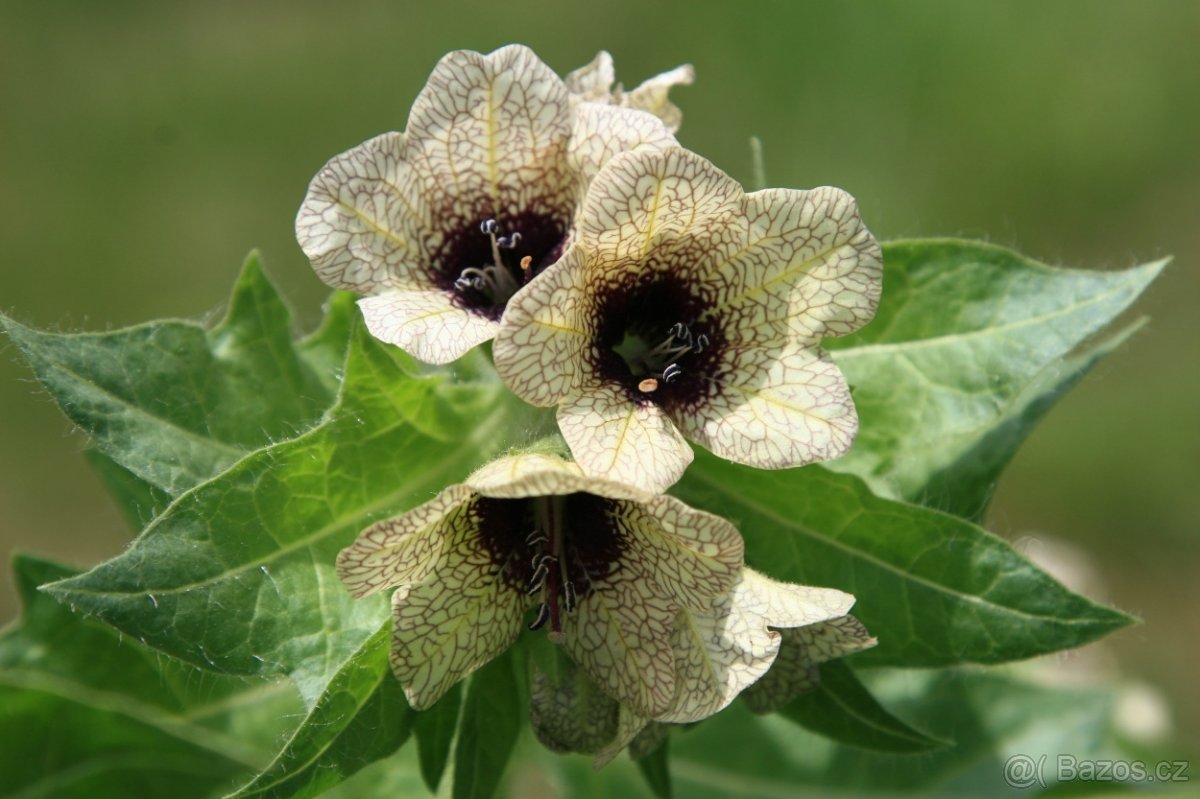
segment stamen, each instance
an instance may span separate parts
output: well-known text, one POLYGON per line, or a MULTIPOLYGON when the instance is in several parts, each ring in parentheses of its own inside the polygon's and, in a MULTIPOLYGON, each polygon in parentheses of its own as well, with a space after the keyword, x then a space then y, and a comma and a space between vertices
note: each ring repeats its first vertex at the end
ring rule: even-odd
POLYGON ((521 234, 515 231, 509 235, 498 239, 499 227, 495 219, 489 218, 480 223, 480 231, 489 237, 491 245, 492 264, 487 266, 473 266, 464 268, 454 283, 455 289, 462 293, 473 290, 483 294, 493 305, 504 306, 520 287, 513 272, 503 261, 501 249, 514 249, 521 240, 521 234))
POLYGON ((565 603, 565 608, 567 612, 572 612, 575 610, 577 603, 577 598, 575 588, 573 582, 569 581, 564 583, 565 603))
POLYGON ((526 537, 525 542, 526 545, 532 547, 536 545, 546 543, 548 540, 547 536, 539 530, 535 530, 526 537))
POLYGON ((530 586, 527 590, 527 595, 534 595, 544 587, 549 571, 548 567, 542 563, 534 572, 530 579, 530 586))
POLYGON ((686 324, 678 321, 669 328, 667 337, 644 354, 640 360, 655 372, 663 364, 671 365, 680 357, 690 352, 698 352, 708 345, 708 337, 702 334, 699 338, 695 338, 686 324))
POLYGON ((662 389, 667 385, 677 382, 685 374, 688 355, 703 352, 712 342, 707 334, 694 334, 686 323, 678 321, 667 327, 665 337, 652 347, 647 347, 639 335, 627 333, 625 339, 615 350, 625 361, 632 375, 639 381, 635 385, 642 394, 651 394, 662 389))
POLYGON ((495 220, 488 220, 485 223, 487 229, 483 231, 488 235, 490 240, 493 259, 493 266, 498 269, 503 270, 503 264, 500 252, 497 238, 498 226, 495 220))
POLYGON ((455 280, 454 287, 462 293, 469 289, 473 289, 482 290, 483 286, 483 282, 479 277, 472 275, 466 275, 465 273, 455 280))
POLYGON ((530 631, 535 631, 544 626, 550 617, 550 613, 549 608, 546 602, 540 603, 537 615, 534 621, 527 626, 530 631))

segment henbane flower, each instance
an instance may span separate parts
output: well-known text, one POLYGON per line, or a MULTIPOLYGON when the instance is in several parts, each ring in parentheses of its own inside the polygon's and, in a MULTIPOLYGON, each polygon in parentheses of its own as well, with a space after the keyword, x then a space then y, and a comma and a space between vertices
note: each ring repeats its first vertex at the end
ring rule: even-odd
POLYGON ((605 692, 651 719, 667 711, 676 702, 676 656, 672 643, 677 616, 683 609, 703 613, 734 586, 742 570, 742 539, 730 522, 687 506, 677 499, 617 483, 585 477, 575 464, 546 455, 521 455, 498 460, 403 516, 371 525, 337 560, 338 574, 357 598, 395 586, 392 600, 394 628, 391 664, 414 708, 426 708, 456 682, 507 648, 526 627, 545 631, 605 692))
POLYGON ((331 159, 314 178, 296 219, 297 239, 323 282, 364 295, 359 302, 370 333, 429 363, 446 363, 493 336, 506 302, 537 273, 556 261, 569 246, 576 210, 593 175, 615 153, 633 148, 662 146, 675 141, 663 123, 649 113, 623 106, 574 100, 564 82, 526 47, 510 45, 487 55, 466 51, 449 52, 438 64, 411 109, 405 133, 386 133, 331 159))
POLYGON ((577 245, 509 305, 493 348, 498 371, 515 393, 536 406, 558 406, 558 425, 575 459, 587 473, 660 490, 677 480, 693 456, 684 435, 726 459, 762 468, 783 468, 833 458, 847 451, 857 430, 857 417, 844 377, 819 345, 823 337, 845 335, 863 326, 875 313, 881 290, 881 249, 862 222, 852 196, 829 186, 808 191, 772 189, 746 194, 737 183, 702 158, 679 147, 617 154, 593 181, 578 220, 577 245))
MULTIPOLYGON (((704 611, 681 609, 671 642, 676 655, 676 696, 670 708, 652 719, 658 722, 683 723, 698 721, 726 708, 740 693, 753 687, 775 663, 786 634, 815 629, 844 617, 854 603, 854 596, 837 590, 779 582, 745 567, 733 587, 704 611)), ((596 753, 598 766, 612 758, 651 720, 627 704, 620 708, 614 738, 596 753)))
POLYGON ((590 63, 568 74, 564 81, 574 97, 586 101, 610 103, 647 111, 662 120, 671 132, 678 130, 682 121, 682 113, 668 98, 669 89, 678 85, 690 85, 694 80, 694 71, 692 65, 682 65, 645 81, 630 91, 625 91, 615 78, 615 72, 611 55, 603 50, 590 63))
POLYGON ((878 642, 854 616, 846 615, 824 622, 802 627, 783 629, 778 655, 769 672, 740 695, 743 702, 755 713, 769 713, 778 711, 799 694, 815 689, 820 681, 819 665, 874 646, 878 642))

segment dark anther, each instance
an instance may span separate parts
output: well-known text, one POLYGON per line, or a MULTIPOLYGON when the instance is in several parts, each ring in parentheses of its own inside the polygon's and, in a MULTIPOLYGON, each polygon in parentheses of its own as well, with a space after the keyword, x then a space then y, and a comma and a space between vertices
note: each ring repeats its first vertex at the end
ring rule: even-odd
POLYGON ((527 591, 527 595, 531 595, 535 594, 543 588, 549 571, 547 565, 543 563, 537 567, 530 579, 530 586, 527 591))
POLYGON ((682 373, 682 370, 677 363, 671 363, 663 370, 662 375, 663 380, 667 383, 672 383, 679 378, 682 373))
POLYGON ((564 583, 565 601, 565 608, 567 612, 572 612, 576 609, 577 599, 575 588, 573 582, 568 581, 564 583))
POLYGON ((537 615, 533 622, 529 624, 528 629, 534 632, 544 626, 550 617, 550 611, 546 602, 540 604, 537 615))
POLYGON ((487 235, 494 235, 498 230, 498 224, 495 219, 487 219, 481 222, 480 227, 481 232, 487 235))
POLYGON ((704 334, 700 334, 696 339, 691 352, 700 353, 708 346, 710 342, 708 336, 704 334))
POLYGON ((518 232, 514 232, 508 236, 498 238, 496 243, 498 247, 505 249, 512 249, 519 245, 521 238, 521 234, 518 232))
POLYGON ((525 542, 526 545, 531 547, 548 542, 548 538, 545 534, 538 530, 535 530, 526 537, 525 542))

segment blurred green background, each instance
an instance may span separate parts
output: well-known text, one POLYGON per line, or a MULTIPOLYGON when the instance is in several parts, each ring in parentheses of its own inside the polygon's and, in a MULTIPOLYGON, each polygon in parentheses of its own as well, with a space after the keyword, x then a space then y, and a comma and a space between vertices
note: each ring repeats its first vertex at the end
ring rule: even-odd
MULTIPOLYGON (((1145 625, 1113 635, 1101 663, 1162 692, 1183 741, 1200 742, 1200 694, 1193 686, 1200 654, 1200 314, 1200 3, 1103 0, 992 2, 541 2, 468 3, 338 2, 26 2, 0 1, 0 308, 29 323, 63 329, 107 329, 161 316, 209 318, 217 314, 247 250, 257 246, 306 327, 315 324, 324 292, 294 241, 291 223, 308 181, 327 158, 381 131, 403 128, 409 105, 438 58, 452 48, 487 50, 512 41, 526 42, 562 74, 608 48, 626 85, 686 61, 696 65, 698 84, 673 95, 686 112, 680 140, 744 181, 751 177, 748 136, 762 137, 770 183, 783 186, 841 185, 857 196, 867 223, 879 237, 955 235, 989 239, 1053 264, 1115 269, 1173 254, 1176 261, 1135 311, 1153 322, 1063 401, 1020 454, 999 488, 988 527, 1036 557, 1071 543, 1095 569, 1087 591, 1145 619, 1145 625)), ((9 346, 0 346, 0 551, 20 546, 82 566, 117 553, 131 533, 80 455, 84 443, 34 383, 9 346)), ((0 621, 18 612, 7 572, 0 580, 0 621)), ((1066 654, 1065 670, 1083 676, 1097 659, 1066 654)))

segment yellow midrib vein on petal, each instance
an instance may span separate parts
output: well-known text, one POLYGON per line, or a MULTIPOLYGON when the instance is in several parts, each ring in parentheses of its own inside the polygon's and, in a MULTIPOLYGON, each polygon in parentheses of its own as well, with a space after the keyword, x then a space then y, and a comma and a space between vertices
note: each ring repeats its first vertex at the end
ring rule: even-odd
MULTIPOLYGON (((610 642, 615 641, 620 649, 621 661, 627 664, 631 661, 629 654, 634 648, 626 637, 625 632, 618 619, 618 615, 610 604, 603 588, 595 592, 593 603, 596 607, 595 614, 600 617, 606 630, 604 637, 605 641, 610 642)), ((647 707, 651 706, 651 697, 645 689, 645 683, 638 683, 638 691, 647 707)))
POLYGON ((416 249, 411 243, 377 221, 363 213, 353 206, 337 198, 336 203, 339 207, 352 214, 375 232, 380 235, 405 249, 410 255, 416 255, 416 249))
POLYGON ((640 258, 645 259, 649 254, 651 247, 651 240, 656 230, 657 217, 659 213, 664 180, 664 176, 658 176, 656 183, 654 196, 652 202, 643 241, 643 248, 640 258))
MULTIPOLYGON (((696 701, 695 696, 690 698, 694 701, 688 702, 688 695, 686 691, 679 698, 680 702, 672 710, 677 713, 682 710, 681 705, 693 708, 699 707, 708 708, 715 704, 719 704, 722 698, 720 694, 721 676, 721 668, 710 655, 705 643, 705 636, 695 623, 695 618, 693 612, 685 608, 680 613, 686 627, 684 632, 690 633, 693 648, 699 655, 704 664, 709 680, 700 686, 709 696, 696 701), (713 687, 716 686, 717 702, 712 702, 713 687)), ((678 617, 675 624, 679 624, 678 617)))
MULTIPOLYGON (((435 660, 445 657, 447 651, 456 647, 460 639, 460 633, 467 627, 478 627, 478 617, 482 615, 482 611, 485 607, 493 606, 498 602, 500 595, 500 590, 490 594, 481 594, 465 604, 465 611, 459 614, 458 618, 446 626, 438 629, 449 629, 449 632, 434 644, 437 657, 426 659, 426 664, 439 673, 445 671, 432 665, 435 660)), ((479 661, 479 656, 475 652, 471 662, 479 661)), ((471 640, 480 641, 480 636, 472 635, 471 640)), ((447 586, 447 590, 455 590, 451 587, 447 586)))
POLYGON ((544 320, 535 318, 531 320, 536 325, 558 332, 567 333, 580 336, 587 335, 586 331, 544 320))
POLYGON ((450 307, 430 311, 422 314, 410 317, 398 326, 405 327, 436 317, 449 314, 462 313, 461 309, 450 307))
POLYGON ((631 515, 617 511, 612 511, 610 515, 623 521, 630 527, 638 530, 648 539, 660 541, 667 550, 673 552, 685 552, 694 557, 710 564, 720 563, 723 552, 719 551, 713 555, 709 555, 691 546, 678 536, 670 533, 664 528, 656 527, 640 522, 631 515))
POLYGON ((636 413, 636 409, 630 409, 622 427, 616 444, 613 449, 613 454, 608 467, 605 471, 612 471, 620 457, 622 448, 623 448, 630 428, 634 420, 636 413))
POLYGON ((500 209, 497 132, 496 115, 497 108, 496 104, 495 75, 488 82, 486 130, 489 186, 493 203, 492 213, 497 214, 500 209))
MULTIPOLYGON (((848 243, 841 243, 832 246, 797 264, 790 265, 784 270, 774 277, 748 289, 740 294, 723 299, 706 309, 701 318, 710 318, 722 311, 749 298, 765 293, 770 287, 805 272, 815 264, 848 243)), ((753 248, 748 246, 741 252, 739 256, 753 248)), ((725 262, 728 263, 734 259, 730 258, 725 262)), ((757 241, 754 246, 762 243, 757 241)))
POLYGON ((819 421, 831 426, 835 426, 831 419, 818 415, 803 407, 790 403, 761 391, 748 388, 733 383, 720 383, 724 388, 732 390, 751 400, 756 400, 794 412, 811 419, 819 421))

